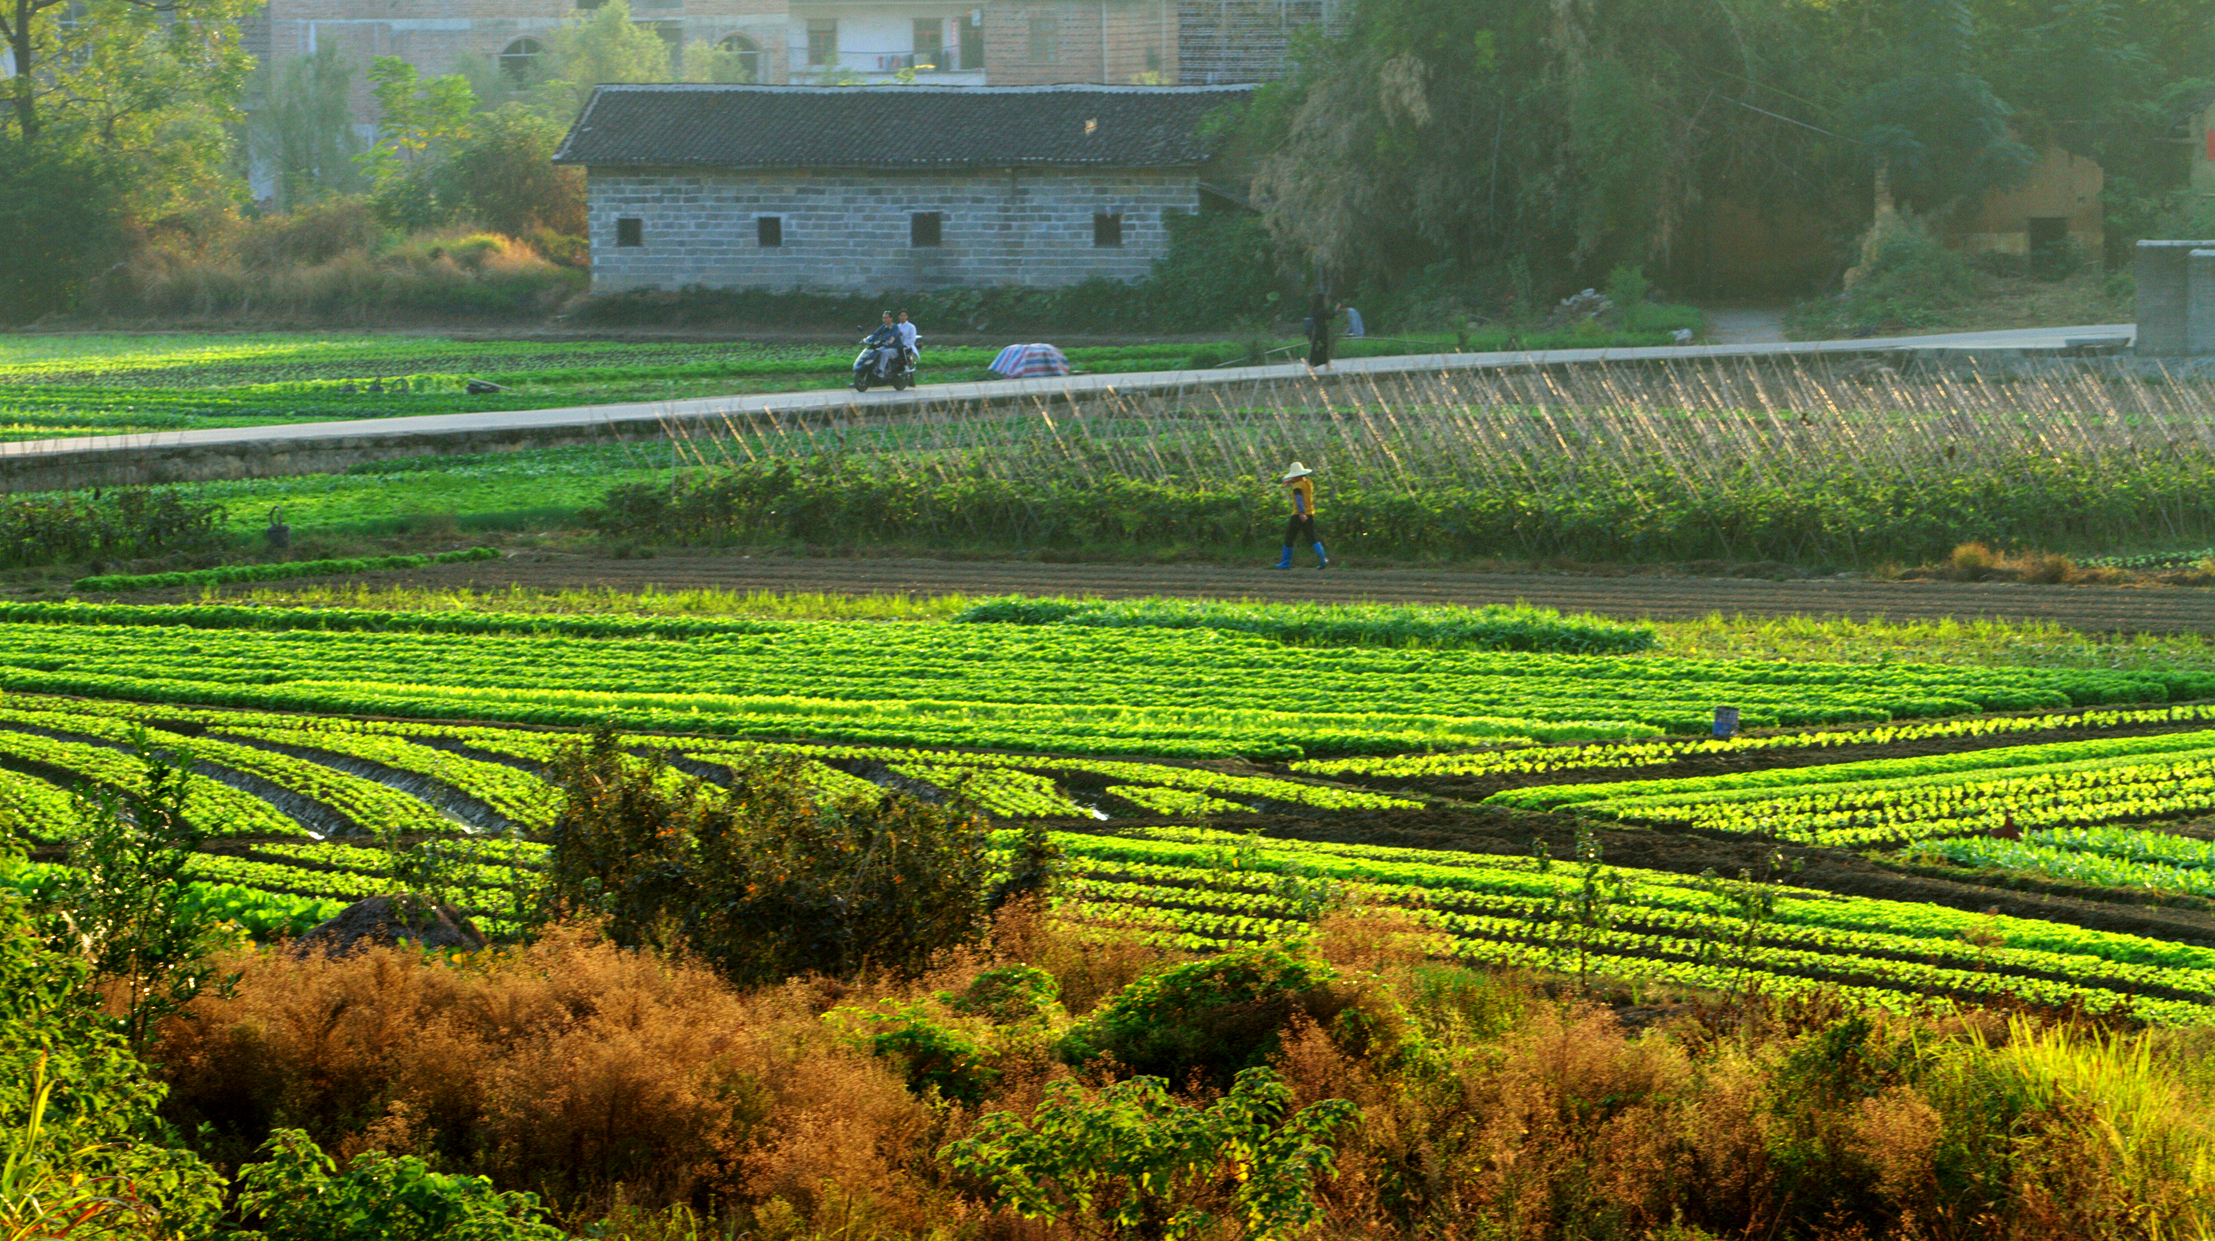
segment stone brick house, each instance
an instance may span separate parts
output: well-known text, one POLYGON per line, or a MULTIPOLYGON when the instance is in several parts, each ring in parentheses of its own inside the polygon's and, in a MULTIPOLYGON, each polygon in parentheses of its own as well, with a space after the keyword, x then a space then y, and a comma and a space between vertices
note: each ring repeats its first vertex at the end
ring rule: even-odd
POLYGON ((602 87, 593 95, 554 160, 587 169, 593 291, 702 286, 865 292, 1007 285, 1062 286, 1094 277, 1142 278, 1168 248, 1168 213, 1196 211, 1219 144, 1205 123, 1221 107, 1247 99, 1251 86, 817 87, 657 85, 602 87))

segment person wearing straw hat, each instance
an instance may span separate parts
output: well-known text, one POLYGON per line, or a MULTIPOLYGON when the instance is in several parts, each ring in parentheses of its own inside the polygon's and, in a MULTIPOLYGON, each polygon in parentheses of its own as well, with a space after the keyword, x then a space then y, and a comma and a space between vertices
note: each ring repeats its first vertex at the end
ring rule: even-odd
POLYGON ((1328 567, 1329 561, 1314 525, 1314 488, 1311 478, 1313 471, 1295 459, 1280 481, 1292 491, 1293 512, 1287 526, 1281 558, 1275 569, 1286 570, 1291 569, 1295 544, 1304 541, 1311 545, 1317 557, 1319 570, 1328 567))

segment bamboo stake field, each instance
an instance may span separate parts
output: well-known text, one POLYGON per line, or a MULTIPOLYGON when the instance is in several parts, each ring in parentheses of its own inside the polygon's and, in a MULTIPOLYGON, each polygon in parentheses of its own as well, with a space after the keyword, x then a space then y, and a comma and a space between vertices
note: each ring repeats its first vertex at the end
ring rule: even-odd
MULTIPOLYGON (((928 403, 894 419, 865 419, 850 410, 771 415, 683 438, 680 456, 695 472, 830 467, 916 490, 990 482, 1016 493, 1132 484, 1262 495, 1290 459, 1305 461, 1337 494, 1428 503, 1455 493, 1507 498, 1526 512, 1562 513, 1604 508, 1615 522, 1684 524, 1684 506, 1731 514, 1735 524, 1851 496, 1861 510, 1938 511, 1967 493, 2008 498, 1995 527, 1928 532, 1930 538, 2069 541, 2069 531, 2041 518, 2058 491, 2079 515, 2112 492, 2112 511, 2077 524, 2084 539, 2141 542, 2197 538, 2215 527, 2206 479, 2215 476, 2215 414, 2206 385, 2099 363, 2031 378, 1969 366, 1902 373, 1881 365, 1733 360, 1699 363, 1555 367, 1283 381, 1072 401, 1043 398, 986 406, 928 403)), ((1827 530, 1825 555, 1852 560, 1899 550, 1861 546, 1851 526, 1827 530)), ((1737 547, 1727 528, 1709 532, 1719 554, 1777 554, 1773 548, 1737 547)), ((1546 553, 1540 536, 1522 550, 1546 553)))

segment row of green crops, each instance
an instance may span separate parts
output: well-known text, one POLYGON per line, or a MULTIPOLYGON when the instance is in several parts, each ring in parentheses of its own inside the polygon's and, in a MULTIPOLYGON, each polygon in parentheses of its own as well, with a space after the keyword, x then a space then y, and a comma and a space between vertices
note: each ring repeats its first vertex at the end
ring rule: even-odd
POLYGON ((1709 777, 1542 786, 1496 792, 1489 803, 1526 810, 1567 809, 1637 825, 1765 837, 1812 845, 1859 847, 1989 832, 2183 817, 2215 810, 2215 731, 2194 731, 1757 771, 1709 777))
POLYGON ((1593 654, 1622 654, 1650 650, 1656 642, 1652 628, 1587 615, 1566 617, 1554 611, 1524 606, 1461 607, 1366 604, 1257 603, 1158 599, 1110 600, 1008 596, 984 599, 949 619, 954 623, 1058 624, 1098 628, 1208 629, 1256 634, 1294 645, 1429 646, 1593 654))
MULTIPOLYGON (((73 820, 68 790, 83 785, 134 788, 142 773, 130 749, 142 739, 191 762, 206 777, 193 785, 190 811, 221 839, 301 840, 314 836, 503 837, 540 833, 552 824, 556 794, 540 774, 568 734, 486 727, 323 719, 266 713, 143 708, 121 703, 11 695, 0 699, 0 786, 16 818, 41 844, 61 841, 73 820)), ((831 798, 880 793, 886 776, 965 797, 996 817, 1098 818, 1184 813, 1243 814, 1294 807, 1328 810, 1411 808, 1420 802, 1318 783, 1159 764, 1059 757, 994 755, 866 746, 765 746, 714 738, 629 734, 622 740, 635 754, 668 753, 686 770, 709 776, 760 753, 802 756, 820 793, 831 798)))
POLYGON ((2209 870, 2209 844, 2155 831, 2107 829, 2108 838, 2137 837, 2136 846, 2125 853, 2082 847, 2075 841, 2085 833, 2067 830, 2031 832, 2020 841, 1982 837, 1930 841, 1914 855, 1925 860, 1940 859, 1955 865, 2023 872, 2078 884, 2215 897, 2215 870, 2209 870), (2165 856, 2172 844, 2191 859, 2177 862, 2165 856))
POLYGON ((150 574, 92 576, 78 580, 73 587, 82 592, 111 592, 281 580, 290 578, 350 574, 496 559, 504 553, 492 548, 481 547, 426 555, 398 555, 247 564, 150 574))
POLYGON ((1384 778, 1489 778, 1540 775, 1553 772, 1657 767, 1714 756, 1888 745, 1939 739, 1975 740, 2054 730, 2089 731, 2215 720, 2215 704, 2188 704, 2166 707, 2119 710, 2086 710, 2005 716, 1983 716, 1716 739, 1663 739, 1594 745, 1516 747, 1460 753, 1353 757, 1295 762, 1292 770, 1325 777, 1366 776, 1384 778))
POLYGON ((1321 900, 1393 908, 1438 936, 1437 949, 1474 961, 1540 969, 1574 969, 1579 940, 1594 969, 1614 976, 1721 989, 1754 985, 1774 995, 1825 986, 1894 1009, 1928 996, 2125 1008, 2156 1021, 2204 1022, 2215 999, 2215 950, 2046 922, 1788 888, 1778 890, 1774 920, 1759 926, 1749 949, 1738 947, 1747 929, 1727 894, 1707 890, 1697 878, 1639 870, 1616 870, 1625 886, 1612 928, 1572 930, 1554 912, 1580 881, 1574 867, 1500 856, 1263 839, 1190 828, 1143 828, 1112 836, 1057 833, 1054 838, 1072 861, 1062 912, 1083 920, 1140 931, 1162 942, 1199 950, 1299 933, 1321 900))
POLYGON ((424 614, 178 606, 153 608, 20 604, 0 608, 0 688, 185 705, 579 726, 615 719, 635 728, 775 739, 1204 757, 1445 750, 1511 740, 1633 737, 1705 729, 1716 704, 1736 705, 1749 725, 1823 723, 2209 696, 2207 674, 1760 662, 1417 649, 1292 649, 1268 638, 1210 630, 1152 631, 997 625, 929 626, 448 613, 424 614))

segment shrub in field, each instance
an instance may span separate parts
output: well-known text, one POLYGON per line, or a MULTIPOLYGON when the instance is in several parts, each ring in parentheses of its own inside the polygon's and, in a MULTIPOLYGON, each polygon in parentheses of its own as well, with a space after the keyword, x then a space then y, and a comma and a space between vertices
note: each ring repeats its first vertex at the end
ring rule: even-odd
POLYGON ((536 1191, 567 1214, 603 1211, 619 1197, 642 1208, 787 1200, 807 1211, 827 1190, 883 1204, 894 1225, 922 1227, 922 1195, 903 1165, 931 1122, 889 1066, 847 1048, 819 1018, 824 999, 805 987, 736 991, 703 965, 620 948, 576 927, 561 927, 531 945, 451 960, 408 948, 374 948, 336 959, 270 950, 231 952, 220 963, 240 979, 228 992, 204 994, 163 1028, 161 1070, 172 1089, 164 1112, 225 1162, 243 1162, 279 1129, 302 1129, 341 1163, 373 1150, 420 1158, 438 1170, 489 1175, 499 1189, 536 1191))
POLYGON ((1928 328, 1942 323, 1946 315, 1973 302, 1990 288, 1991 278, 1975 266, 1968 256, 1951 249, 1926 228, 1917 223, 1892 232, 1859 280, 1837 297, 1804 304, 1792 311, 1791 324, 1796 334, 1807 338, 1842 335, 1871 335, 1883 330, 1928 328))
POLYGON ((1053 979, 1056 994, 1065 1012, 1081 1018, 1148 971, 1183 960, 1182 955, 1126 938, 1079 932, 1053 921, 1045 901, 1034 894, 1013 900, 996 913, 992 941, 994 952, 1003 959, 1035 967, 1053 979))
POLYGON ((186 867, 211 832, 185 813, 191 769, 174 756, 153 749, 142 729, 133 742, 141 766, 137 783, 118 792, 82 789, 72 799, 78 822, 70 837, 70 867, 52 895, 52 908, 59 921, 56 947, 80 954, 92 969, 93 986, 114 989, 123 1012, 123 1030, 133 1049, 144 1051, 156 1021, 187 1003, 213 978, 205 959, 215 924, 200 904, 186 899, 186 867))
POLYGON ((227 544, 222 505, 190 503, 175 491, 129 488, 82 498, 65 494, 11 499, 0 506, 0 565, 11 567, 42 565, 75 560, 110 559, 166 553, 205 553, 227 544))
POLYGON ((605 916, 616 940, 627 945, 684 946, 737 982, 773 982, 812 971, 837 976, 870 969, 903 976, 919 973, 947 950, 980 939, 987 927, 984 899, 991 866, 983 821, 961 808, 936 806, 896 793, 870 803, 821 804, 798 758, 756 759, 733 767, 727 789, 675 777, 660 758, 642 762, 623 753, 611 729, 566 746, 550 770, 565 802, 552 830, 549 878, 555 901, 564 911, 605 916))
MULTIPOLYGON (((386 313, 498 317, 547 314, 585 288, 585 273, 549 259, 545 250, 518 238, 432 222, 411 235, 387 230, 361 201, 340 199, 309 208, 298 216, 239 225, 188 246, 166 245, 144 249, 86 300, 84 308, 95 313, 170 316, 264 316, 356 322, 386 313)), ((555 239, 549 248, 568 253, 571 244, 542 227, 532 231, 555 239)))
POLYGON ((534 1194, 497 1191, 486 1178, 443 1174, 431 1170, 421 1159, 372 1151, 356 1157, 343 1171, 300 1130, 286 1130, 272 1137, 261 1153, 265 1158, 247 1167, 240 1176, 239 1211, 254 1221, 262 1241, 564 1241, 570 1234, 546 1221, 534 1194))
POLYGON ((1160 1079, 1140 1078, 1110 1086, 1089 1099, 1071 1083, 1054 1083, 1029 1124, 1004 1110, 986 1117, 975 1136, 948 1145, 940 1155, 954 1170, 988 1185, 992 1198, 1023 1218, 1059 1220, 1085 1234, 1134 1236, 1225 1235, 1248 1241, 1282 1241, 1301 1233, 1323 1215, 1313 1190, 1334 1167, 1330 1140, 1354 1118, 1355 1107, 1345 1099, 1322 1100, 1292 1113, 1292 1091, 1267 1067, 1241 1072, 1228 1094, 1203 1109, 1173 1097, 1160 1079))
POLYGON ((1198 1071, 1218 1083, 1227 1083, 1240 1071, 1260 1063, 1277 1050, 1280 1036, 1297 1015, 1325 1024, 1353 1007, 1358 997, 1352 989, 1338 985, 1336 971, 1323 962, 1272 947, 1254 947, 1179 966, 1137 980, 1066 1037, 1063 1054, 1079 1062, 1105 1053, 1134 1072, 1177 1079, 1198 1071))
POLYGON ((1066 1021, 1054 975, 1027 964, 1002 964, 980 971, 958 990, 939 990, 923 1001, 837 1008, 825 1019, 854 1046, 900 1067, 911 1090, 974 1106, 981 1104, 1010 1073, 1035 1077, 1047 1064, 1050 1038, 1066 1021))

